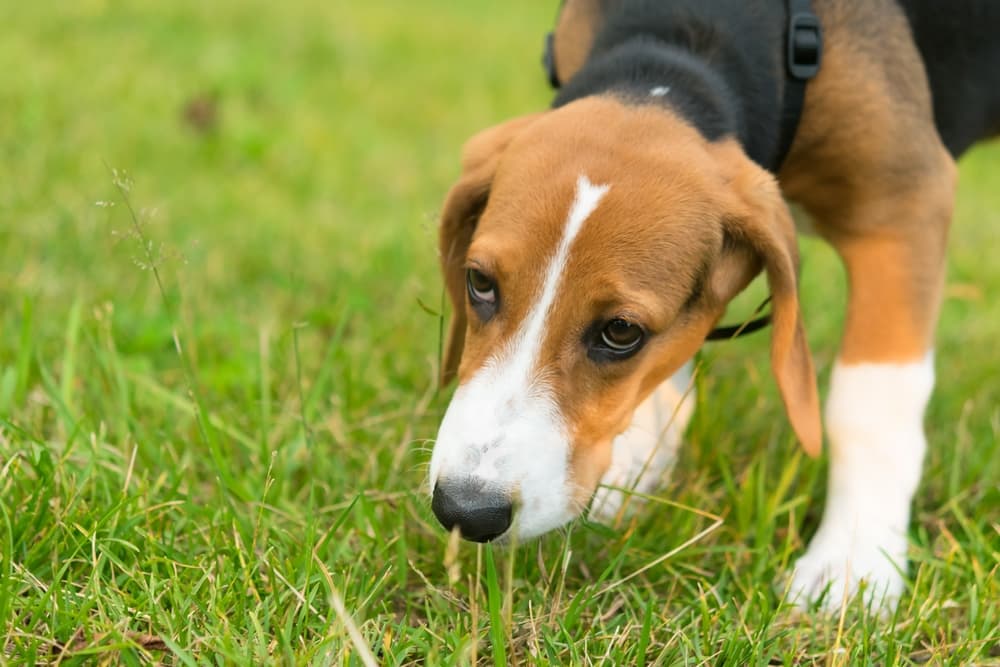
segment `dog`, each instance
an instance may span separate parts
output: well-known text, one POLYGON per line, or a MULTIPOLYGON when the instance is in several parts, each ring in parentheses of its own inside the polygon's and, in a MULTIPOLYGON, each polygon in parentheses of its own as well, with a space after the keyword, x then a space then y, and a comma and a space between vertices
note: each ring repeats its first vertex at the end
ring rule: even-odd
POLYGON ((469 139, 463 150, 461 175, 446 197, 440 223, 439 252, 445 287, 453 307, 442 366, 442 381, 459 380, 433 449, 429 480, 433 511, 444 526, 476 541, 531 538, 580 516, 592 498, 621 505, 601 484, 635 483, 643 466, 661 469, 671 457, 657 453, 664 439, 676 444, 691 406, 690 361, 734 297, 763 271, 771 302, 771 366, 792 428, 806 453, 817 457, 823 448, 820 399, 799 305, 796 229, 785 200, 796 201, 846 265, 849 293, 843 335, 823 413, 830 466, 825 514, 807 549, 795 564, 786 589, 794 603, 839 608, 843 595, 863 591, 864 604, 890 609, 905 589, 907 530, 927 444, 922 420, 934 383, 933 337, 944 285, 946 242, 954 204, 958 158, 969 146, 1000 131, 1000 3, 983 0, 565 0, 550 45, 550 77, 559 88, 551 109, 506 121, 469 139))

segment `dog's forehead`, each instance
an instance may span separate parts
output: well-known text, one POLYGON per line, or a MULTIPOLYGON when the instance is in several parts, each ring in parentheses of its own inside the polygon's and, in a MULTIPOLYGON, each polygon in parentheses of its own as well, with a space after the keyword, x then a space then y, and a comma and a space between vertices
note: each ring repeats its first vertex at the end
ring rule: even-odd
POLYGON ((478 234, 518 234, 544 246, 558 243, 580 178, 610 187, 580 235, 604 235, 617 238, 617 243, 626 244, 631 238, 641 245, 643 236, 665 222, 675 226, 702 220, 718 211, 727 182, 706 140, 684 121, 657 110, 625 105, 617 100, 597 98, 578 101, 544 115, 515 138, 499 157, 498 166, 478 234))
POLYGON ((498 179, 474 236, 469 256, 480 255, 506 273, 532 274, 542 270, 563 237, 576 193, 576 185, 581 178, 607 187, 607 191, 576 234, 566 265, 567 274, 606 280, 614 278, 637 289, 648 287, 651 281, 661 281, 663 273, 686 272, 688 263, 701 261, 706 250, 721 243, 720 221, 725 209, 706 182, 706 176, 668 164, 660 176, 643 171, 609 167, 600 160, 578 156, 537 179, 498 179))

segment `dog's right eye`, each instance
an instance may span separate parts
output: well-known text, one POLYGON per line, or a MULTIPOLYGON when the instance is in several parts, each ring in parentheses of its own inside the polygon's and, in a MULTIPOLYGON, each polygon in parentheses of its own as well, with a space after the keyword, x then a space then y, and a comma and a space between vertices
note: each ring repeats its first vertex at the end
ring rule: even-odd
POLYGON ((494 282, 487 276, 481 272, 475 269, 469 269, 467 273, 467 279, 470 297, 475 301, 486 303, 496 303, 496 288, 494 282))
POLYGON ((493 279, 476 269, 470 268, 467 272, 467 287, 471 305, 484 320, 488 320, 496 310, 498 303, 497 287, 493 279))

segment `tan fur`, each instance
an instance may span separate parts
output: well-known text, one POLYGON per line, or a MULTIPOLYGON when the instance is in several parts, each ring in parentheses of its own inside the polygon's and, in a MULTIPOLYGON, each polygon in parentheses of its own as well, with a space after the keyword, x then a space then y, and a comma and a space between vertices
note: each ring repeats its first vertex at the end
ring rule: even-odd
MULTIPOLYGON (((840 358, 844 363, 887 362, 903 363, 922 359, 932 346, 934 328, 941 298, 945 265, 943 247, 937 243, 918 244, 908 237, 899 235, 886 237, 836 237, 834 244, 847 266, 850 286, 850 293, 840 358)), ((905 204, 893 211, 884 211, 888 216, 907 215, 933 228, 946 229, 951 216, 939 208, 926 211, 915 210, 905 204)))
POLYGON ((734 142, 711 144, 686 123, 656 107, 628 107, 609 99, 592 98, 479 135, 467 148, 466 171, 449 196, 441 227, 442 260, 455 311, 448 363, 453 368, 463 323, 466 329, 458 380, 466 381, 514 337, 538 296, 544 271, 559 242, 579 175, 611 187, 577 236, 546 323, 536 374, 550 385, 572 434, 571 467, 582 498, 589 496, 609 463, 611 440, 626 427, 636 406, 696 351, 731 299, 764 267, 772 290, 775 320, 772 356, 775 373, 793 424, 808 451, 818 452, 821 441, 817 393, 796 296, 794 228, 773 178, 746 158, 734 142), (592 323, 622 316, 642 325, 650 333, 645 349, 628 361, 600 364, 590 359, 581 337, 592 323), (497 279, 501 306, 496 316, 484 324, 467 304, 462 270, 471 264, 497 279), (491 193, 484 210, 480 202, 485 191, 491 193))
POLYGON ((584 64, 592 46, 595 35, 602 18, 600 0, 567 0, 561 8, 554 33, 554 54, 556 70, 560 81, 568 81, 584 64))

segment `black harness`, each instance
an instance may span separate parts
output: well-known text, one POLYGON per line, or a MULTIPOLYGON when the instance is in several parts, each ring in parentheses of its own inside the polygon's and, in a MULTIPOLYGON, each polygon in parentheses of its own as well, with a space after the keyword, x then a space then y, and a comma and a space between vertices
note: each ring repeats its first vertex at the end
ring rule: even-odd
POLYGON ((811 0, 787 0, 788 10, 788 20, 786 38, 786 77, 783 98, 782 121, 779 148, 775 161, 776 169, 781 167, 791 148, 803 110, 807 82, 818 74, 822 55, 822 29, 818 18, 812 9, 811 0))
MULTIPOLYGON (((819 19, 812 9, 811 0, 786 0, 787 8, 785 87, 783 92, 781 124, 778 149, 775 159, 776 170, 783 164, 792 146, 803 111, 807 82, 818 74, 822 56, 822 29, 819 19)), ((723 326, 713 329, 705 339, 710 341, 736 338, 757 331, 769 325, 772 319, 771 313, 767 313, 738 325, 723 326)), ((556 67, 554 52, 554 32, 546 34, 542 63, 550 86, 554 89, 559 89, 561 84, 556 67)), ((769 296, 753 313, 758 314, 771 301, 769 296)))

